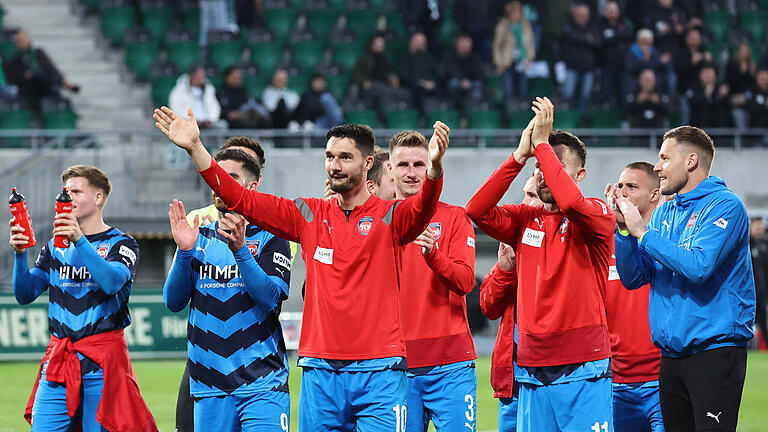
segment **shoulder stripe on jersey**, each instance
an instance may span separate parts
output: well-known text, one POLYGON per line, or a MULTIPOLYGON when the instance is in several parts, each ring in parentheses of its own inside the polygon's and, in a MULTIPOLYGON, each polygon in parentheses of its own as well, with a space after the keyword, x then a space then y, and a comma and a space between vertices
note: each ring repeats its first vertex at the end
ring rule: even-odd
POLYGON ((225 301, 222 301, 214 296, 202 294, 198 292, 194 294, 192 305, 193 308, 201 313, 211 315, 223 321, 227 321, 233 316, 238 313, 244 313, 254 307, 255 303, 248 293, 242 292, 237 293, 225 301))
POLYGON ((396 201, 390 208, 386 214, 382 219, 385 224, 390 225, 392 224, 395 208, 403 201, 396 201))
POLYGON ((191 378, 209 387, 212 387, 230 393, 244 385, 250 384, 260 378, 265 377, 282 369, 286 366, 283 362, 285 354, 285 348, 280 346, 277 353, 273 354, 261 359, 256 360, 247 366, 241 366, 230 373, 225 375, 212 368, 209 368, 205 365, 196 363, 190 360, 189 365, 189 372, 191 378))
POLYGON ((271 313, 263 323, 255 323, 246 329, 239 329, 226 338, 224 338, 212 332, 204 330, 192 325, 188 326, 188 339, 190 343, 200 348, 211 351, 225 358, 231 356, 234 352, 251 346, 255 343, 260 343, 272 337, 280 325, 277 314, 271 313))
POLYGON ((314 215, 312 211, 309 206, 303 198, 296 198, 294 202, 307 223, 313 222, 314 215))

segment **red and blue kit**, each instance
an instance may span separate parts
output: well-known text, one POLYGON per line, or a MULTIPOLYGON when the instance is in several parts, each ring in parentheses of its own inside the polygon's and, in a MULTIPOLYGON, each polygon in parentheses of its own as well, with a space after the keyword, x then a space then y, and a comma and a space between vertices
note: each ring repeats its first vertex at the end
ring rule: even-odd
POLYGON ((477 359, 468 323, 465 296, 474 286, 475 240, 473 227, 462 208, 441 202, 428 226, 435 238, 434 250, 427 256, 423 255, 421 246, 411 243, 405 246, 403 252, 403 269, 400 275, 402 321, 405 334, 409 369, 440 365, 477 359))
POLYGON ((302 329, 299 346, 299 356, 322 359, 353 360, 377 359, 406 356, 405 339, 401 325, 398 275, 402 270, 402 246, 413 241, 425 229, 436 210, 443 180, 426 180, 420 194, 405 200, 389 201, 372 196, 362 205, 346 213, 340 206, 337 199, 301 198, 293 200, 244 189, 213 160, 211 167, 200 172, 205 181, 233 210, 243 215, 247 220, 280 237, 300 243, 306 268, 306 289, 302 329))

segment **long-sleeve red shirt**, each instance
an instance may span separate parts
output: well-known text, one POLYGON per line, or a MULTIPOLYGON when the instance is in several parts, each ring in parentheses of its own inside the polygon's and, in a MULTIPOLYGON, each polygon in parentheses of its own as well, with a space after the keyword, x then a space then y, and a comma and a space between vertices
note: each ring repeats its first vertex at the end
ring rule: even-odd
POLYGON ((610 357, 610 345, 605 313, 605 288, 608 272, 608 262, 613 249, 614 214, 601 200, 584 197, 574 181, 565 170, 549 144, 543 143, 536 146, 535 155, 548 186, 560 210, 554 213, 547 212, 544 208, 524 205, 496 205, 523 167, 511 155, 480 188, 467 205, 467 214, 484 232, 498 240, 515 246, 517 257, 518 288, 517 292, 518 364, 522 366, 553 366, 598 360, 610 357))
POLYGON ((615 256, 611 255, 609 274, 606 289, 606 314, 611 340, 613 381, 620 383, 630 383, 654 381, 659 379, 660 350, 652 344, 650 332, 648 309, 650 290, 650 283, 635 290, 628 290, 622 284, 615 266, 615 256))
POLYGON ((306 289, 298 356, 327 359, 356 360, 406 356, 405 342, 400 318, 398 274, 401 270, 402 246, 414 240, 425 228, 435 212, 442 186, 442 179, 426 180, 419 194, 403 201, 389 201, 373 196, 346 215, 337 199, 299 198, 292 200, 245 189, 213 161, 210 168, 200 172, 205 181, 231 209, 241 214, 250 222, 280 237, 300 243, 306 268, 306 289))
POLYGON ((462 208, 440 202, 428 226, 436 238, 432 252, 425 258, 419 245, 411 243, 403 247, 403 268, 400 276, 402 321, 405 334, 409 368, 433 366, 477 359, 468 323, 465 296, 474 286, 475 240, 473 227, 462 208))
POLYGON ((509 272, 502 271, 497 263, 486 276, 480 288, 480 306, 483 313, 488 319, 494 320, 502 318, 493 350, 491 362, 491 382, 495 398, 509 398, 513 397, 514 373, 514 349, 515 307, 516 300, 517 280, 515 269, 509 272))

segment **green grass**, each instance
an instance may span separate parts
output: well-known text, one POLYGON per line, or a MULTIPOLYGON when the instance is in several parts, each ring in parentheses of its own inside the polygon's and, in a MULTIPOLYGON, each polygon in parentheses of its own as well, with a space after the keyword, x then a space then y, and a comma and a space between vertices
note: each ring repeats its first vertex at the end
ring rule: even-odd
MULTIPOLYGON (((142 393, 156 420, 161 431, 173 431, 176 401, 179 382, 184 366, 183 361, 135 361, 134 365, 142 393)), ((30 430, 22 416, 36 373, 38 364, 30 362, 23 363, 0 363, 0 432, 30 430)), ((738 432, 763 432, 768 421, 768 412, 765 408, 768 404, 768 353, 753 353, 749 354, 747 377, 740 412, 738 432)), ((497 402, 493 398, 489 382, 490 368, 490 358, 482 357, 477 361, 478 383, 477 399, 478 405, 477 430, 482 431, 495 431, 497 427, 497 402)), ((291 359, 292 368, 290 382, 292 396, 291 403, 291 430, 296 432, 298 423, 298 394, 301 375, 295 366, 295 359, 291 359)))

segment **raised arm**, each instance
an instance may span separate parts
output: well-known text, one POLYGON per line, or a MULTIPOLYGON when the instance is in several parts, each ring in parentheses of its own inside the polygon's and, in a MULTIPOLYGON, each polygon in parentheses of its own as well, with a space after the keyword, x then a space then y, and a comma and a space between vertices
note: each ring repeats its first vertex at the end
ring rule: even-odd
POLYGON ((486 317, 492 320, 500 318, 503 314, 507 306, 509 298, 516 298, 517 281, 515 263, 515 255, 512 247, 500 242, 498 254, 499 259, 497 263, 488 274, 481 285, 480 290, 480 306, 483 313, 486 317))

